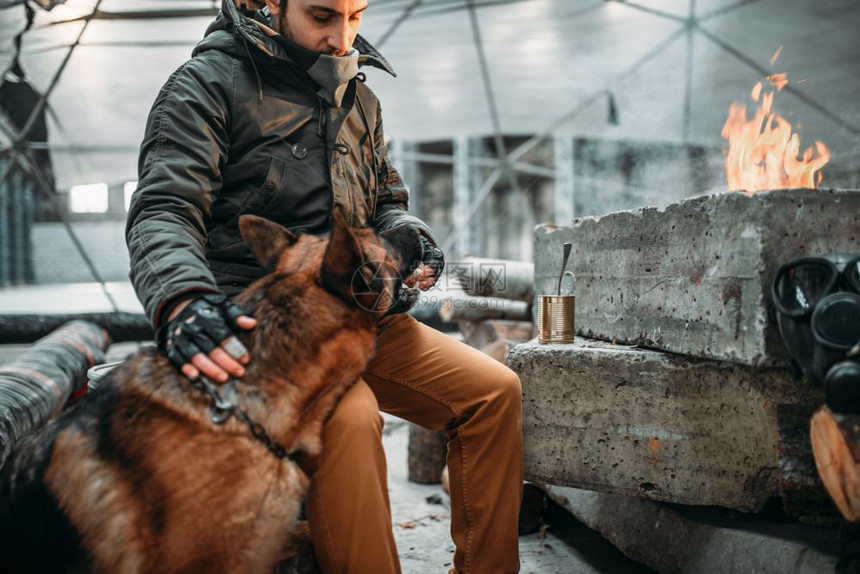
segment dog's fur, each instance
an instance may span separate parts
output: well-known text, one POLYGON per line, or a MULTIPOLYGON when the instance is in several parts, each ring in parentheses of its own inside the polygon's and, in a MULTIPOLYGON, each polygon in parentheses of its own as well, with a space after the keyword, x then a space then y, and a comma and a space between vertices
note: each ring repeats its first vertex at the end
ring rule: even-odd
POLYGON ((111 373, 109 380, 35 435, 23 440, 0 474, 0 567, 3 572, 198 573, 268 573, 283 554, 309 483, 308 474, 321 450, 321 428, 341 395, 357 380, 375 351, 375 325, 399 286, 399 273, 375 273, 380 265, 403 273, 400 262, 414 259, 414 252, 392 259, 392 243, 401 248, 416 243, 405 229, 381 241, 372 230, 349 228, 341 216, 335 214, 330 238, 291 234, 288 230, 254 216, 242 217, 242 235, 269 274, 254 284, 236 300, 258 318, 258 327, 242 336, 253 357, 239 386, 239 403, 287 450, 301 452, 300 464, 276 458, 234 417, 220 427, 210 422, 210 399, 196 389, 155 349, 141 351, 111 373))

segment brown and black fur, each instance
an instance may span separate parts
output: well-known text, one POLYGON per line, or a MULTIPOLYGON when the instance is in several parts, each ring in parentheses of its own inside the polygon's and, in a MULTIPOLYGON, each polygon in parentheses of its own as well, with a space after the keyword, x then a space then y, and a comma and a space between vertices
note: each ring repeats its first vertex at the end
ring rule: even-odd
MULTIPOLYGON (((375 351, 375 325, 399 284, 400 265, 392 259, 391 244, 409 245, 415 242, 396 229, 384 244, 371 230, 349 228, 339 215, 334 216, 331 237, 296 236, 277 225, 255 217, 242 217, 243 237, 270 274, 255 283, 236 300, 258 318, 258 327, 243 336, 253 358, 239 386, 239 402, 281 445, 301 453, 300 464, 276 458, 234 417, 220 427, 209 421, 209 399, 191 385, 157 350, 149 349, 132 356, 99 388, 21 444, 0 473, 0 568, 1 572, 198 573, 268 573, 280 558, 294 528, 313 464, 321 449, 321 428, 341 395, 357 380, 375 351), (386 273, 374 273, 382 264, 386 273)), ((413 253, 398 260, 412 261, 413 253)))

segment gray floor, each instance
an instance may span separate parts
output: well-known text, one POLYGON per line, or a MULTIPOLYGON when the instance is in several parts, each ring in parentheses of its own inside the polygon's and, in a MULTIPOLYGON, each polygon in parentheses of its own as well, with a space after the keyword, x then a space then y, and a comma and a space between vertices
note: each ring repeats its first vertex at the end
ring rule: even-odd
MULTIPOLYGON (((451 566, 454 548, 449 534, 450 520, 450 506, 448 497, 439 485, 421 485, 407 482, 407 467, 408 423, 396 418, 387 416, 383 440, 389 465, 389 482, 394 530, 404 574, 444 574, 451 566), (425 499, 434 495, 441 497, 442 504, 429 504, 425 499)), ((598 534, 582 525, 565 513, 559 512, 546 516, 550 526, 544 539, 537 533, 520 537, 521 572, 525 574, 643 574, 652 571, 630 561, 598 534)))

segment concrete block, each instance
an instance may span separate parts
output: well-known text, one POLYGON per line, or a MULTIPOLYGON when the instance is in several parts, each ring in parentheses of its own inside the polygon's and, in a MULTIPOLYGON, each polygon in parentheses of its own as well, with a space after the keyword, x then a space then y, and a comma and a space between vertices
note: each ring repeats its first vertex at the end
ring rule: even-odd
POLYGON ((600 533, 631 559, 648 566, 663 574, 737 574, 741 573, 780 574, 791 572, 797 574, 820 574, 855 571, 849 557, 839 560, 844 547, 834 530, 781 522, 733 520, 710 509, 681 509, 641 499, 569 488, 548 486, 547 491, 550 497, 571 512, 577 519, 600 533))
POLYGON ((781 365, 788 361, 773 316, 769 287, 779 266, 792 258, 832 251, 860 252, 860 192, 839 190, 782 190, 753 194, 731 193, 693 198, 669 205, 665 209, 647 208, 576 220, 572 227, 538 226, 535 233, 535 293, 555 292, 564 241, 574 243, 569 267, 577 276, 577 330, 584 336, 751 365, 781 365))
POLYGON ((794 452, 780 442, 779 415, 785 406, 820 406, 823 398, 819 389, 806 382, 794 380, 787 370, 779 368, 754 368, 727 362, 688 358, 667 353, 578 338, 574 345, 539 345, 535 340, 516 346, 507 356, 508 366, 519 374, 523 387, 523 423, 526 480, 693 505, 716 505, 748 512, 760 510, 768 499, 780 496, 781 451, 794 452))

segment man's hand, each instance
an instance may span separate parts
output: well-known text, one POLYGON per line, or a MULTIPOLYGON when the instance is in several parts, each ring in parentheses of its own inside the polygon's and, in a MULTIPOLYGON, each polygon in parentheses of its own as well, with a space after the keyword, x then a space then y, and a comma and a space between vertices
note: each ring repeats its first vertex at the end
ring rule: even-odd
POLYGON ((418 240, 421 245, 422 253, 420 262, 415 270, 404 282, 407 286, 419 289, 423 291, 428 289, 435 285, 436 281, 441 274, 445 266, 444 255, 441 249, 437 247, 428 239, 425 236, 418 234, 418 240))
POLYGON ((417 239, 420 249, 421 257, 411 264, 416 268, 403 280, 403 284, 396 300, 385 314, 392 315, 407 312, 414 307, 419 297, 418 292, 427 290, 434 286, 444 267, 444 256, 442 250, 437 247, 428 239, 419 233, 417 239))
POLYGON ((423 263, 420 263, 416 270, 403 282, 409 287, 416 288, 423 291, 429 289, 435 285, 437 276, 436 271, 430 266, 423 263))
POLYGON ((202 295, 198 298, 181 302, 171 312, 166 323, 157 332, 158 345, 167 355, 168 359, 190 379, 195 379, 202 374, 216 382, 226 382, 231 376, 240 377, 246 372, 243 366, 251 360, 248 351, 235 335, 239 329, 249 330, 255 328, 257 321, 223 295, 202 295))

